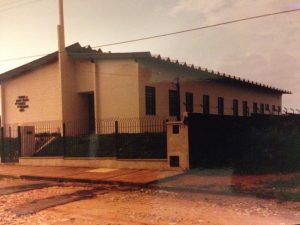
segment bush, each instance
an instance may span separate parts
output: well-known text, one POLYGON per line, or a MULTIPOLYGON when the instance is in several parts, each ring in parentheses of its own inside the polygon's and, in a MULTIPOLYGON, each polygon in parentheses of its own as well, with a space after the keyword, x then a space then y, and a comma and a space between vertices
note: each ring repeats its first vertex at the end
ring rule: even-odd
POLYGON ((279 172, 285 172, 296 171, 300 169, 300 131, 298 126, 291 121, 287 121, 279 117, 276 119, 272 118, 265 122, 264 126, 257 126, 262 124, 254 123, 244 132, 239 135, 241 147, 238 158, 235 162, 235 171, 238 173, 256 173, 279 172))

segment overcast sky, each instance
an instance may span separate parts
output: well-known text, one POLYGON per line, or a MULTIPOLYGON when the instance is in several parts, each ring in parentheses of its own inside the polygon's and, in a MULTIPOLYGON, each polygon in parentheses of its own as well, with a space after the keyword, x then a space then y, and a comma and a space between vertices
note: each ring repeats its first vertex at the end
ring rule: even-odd
MULTIPOLYGON (((294 94, 283 97, 283 106, 300 108, 300 31, 299 27, 300 11, 292 13, 234 24, 162 38, 104 48, 101 50, 114 52, 135 51, 147 51, 184 62, 248 79, 285 89, 291 90, 294 94)), ((65 16, 66 42, 67 46, 77 41, 82 45, 89 45, 94 46, 191 28, 236 19, 284 10, 300 8, 300 0, 140 0, 65 0, 65 16)), ((52 52, 57 50, 58 0, 0 0, 0 60, 52 52)), ((0 73, 35 59, 31 58, 24 60, 0 62, 0 73)))

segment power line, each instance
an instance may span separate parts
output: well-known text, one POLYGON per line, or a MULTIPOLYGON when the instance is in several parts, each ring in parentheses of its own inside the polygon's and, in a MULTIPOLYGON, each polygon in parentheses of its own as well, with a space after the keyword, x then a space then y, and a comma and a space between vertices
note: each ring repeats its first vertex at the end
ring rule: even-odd
POLYGON ((26 2, 22 2, 19 4, 16 3, 18 2, 13 3, 13 1, 11 5, 9 5, 3 6, 2 9, 0 4, 0 12, 7 11, 18 7, 27 5, 31 4, 35 2, 42 1, 40 0, 31 0, 26 2))
POLYGON ((0 7, 8 6, 16 3, 20 2, 20 0, 10 0, 12 1, 7 1, 0 3, 0 7))
MULTIPOLYGON (((117 45, 125 44, 135 42, 141 41, 158 38, 169 36, 176 35, 189 32, 206 29, 220 26, 232 24, 261 18, 273 16, 281 14, 291 13, 293 12, 300 11, 300 7, 299 9, 295 9, 282 11, 266 14, 250 17, 234 20, 204 26, 188 29, 174 32, 157 35, 151 36, 135 39, 124 41, 119 42, 111 43, 95 46, 91 47, 94 48, 98 48, 117 45)), ((49 55, 47 54, 38 54, 40 55, 35 55, 20 57, 0 60, 0 62, 14 61, 29 58, 39 57, 49 55)), ((88 54, 86 53, 76 53, 79 54, 88 54)), ((35 1, 42 1, 40 0, 32 0, 35 1)))
POLYGON ((25 4, 32 3, 30 2, 35 0, 12 0, 13 1, 2 2, 4 3, 0 4, 0 9, 2 9, 6 10, 6 8, 15 8, 25 4))
POLYGON ((295 9, 277 12, 266 14, 250 17, 234 20, 218 23, 216 24, 203 26, 190 29, 183 30, 174 32, 157 35, 146 37, 135 39, 124 41, 106 44, 95 46, 91 48, 98 48, 110 46, 123 44, 152 39, 163 37, 185 33, 199 30, 211 28, 224 25, 232 24, 240 22, 245 21, 256 19, 273 16, 281 14, 291 13, 293 12, 300 11, 300 7, 299 9, 295 9))
POLYGON ((15 61, 24 59, 38 57, 42 57, 48 55, 48 53, 46 54, 41 54, 26 56, 14 58, 11 58, 0 60, 0 62, 15 61))

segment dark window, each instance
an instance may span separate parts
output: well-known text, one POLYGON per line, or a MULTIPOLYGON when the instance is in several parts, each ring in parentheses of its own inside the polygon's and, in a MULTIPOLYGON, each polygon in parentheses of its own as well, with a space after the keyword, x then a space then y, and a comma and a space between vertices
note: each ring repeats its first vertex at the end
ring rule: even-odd
POLYGON ((253 104, 253 113, 256 114, 258 113, 258 105, 255 101, 253 104))
POLYGON ((220 97, 218 97, 218 115, 224 115, 224 98, 220 97))
POLYGON ((94 94, 87 94, 88 102, 89 103, 88 112, 89 131, 90 133, 94 133, 95 131, 95 115, 94 98, 94 94))
POLYGON ((264 114, 265 108, 265 106, 262 102, 260 105, 260 114, 264 114))
POLYGON ((266 111, 270 111, 269 104, 266 104, 265 107, 266 111))
POLYGON ((169 90, 169 115, 172 116, 177 116, 178 114, 178 98, 177 100, 178 96, 177 91, 173 90, 169 90))
POLYGON ((203 114, 209 114, 210 112, 210 102, 209 102, 210 100, 208 95, 203 95, 203 114))
POLYGON ((172 129, 173 127, 172 131, 173 129, 173 134, 179 134, 179 125, 173 125, 172 129))
POLYGON ((278 114, 280 114, 282 110, 281 106, 278 106, 278 114))
POLYGON ((155 115, 156 113, 156 100, 155 91, 155 87, 146 86, 145 89, 146 105, 146 115, 155 115))
POLYGON ((193 93, 187 92, 186 93, 186 112, 193 112, 193 93))
POLYGON ((273 113, 276 112, 276 109, 275 105, 272 105, 272 111, 273 113))
POLYGON ((238 116, 239 114, 239 112, 238 107, 239 109, 238 104, 238 100, 236 99, 233 100, 233 105, 232 110, 233 108, 233 114, 234 116, 238 116))
POLYGON ((243 103, 243 116, 248 116, 248 105, 247 101, 243 101, 242 105, 243 103))
POLYGON ((170 161, 169 159, 170 163, 170 167, 179 167, 180 165, 180 163, 179 156, 171 156, 169 157, 170 161))

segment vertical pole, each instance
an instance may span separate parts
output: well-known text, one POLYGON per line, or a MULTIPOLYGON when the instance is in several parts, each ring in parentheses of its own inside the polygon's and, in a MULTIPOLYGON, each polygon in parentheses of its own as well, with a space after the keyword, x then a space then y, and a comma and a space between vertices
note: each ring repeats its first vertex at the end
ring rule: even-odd
POLYGON ((95 62, 94 73, 94 106, 95 122, 95 134, 100 133, 100 129, 98 124, 99 120, 99 116, 98 103, 98 85, 99 73, 98 75, 100 68, 99 70, 99 66, 97 62, 95 62))
POLYGON ((4 104, 5 94, 5 85, 3 81, 0 83, 1 87, 0 86, 1 90, 0 89, 1 97, 1 103, 2 101, 1 108, 1 127, 5 126, 4 125, 5 120, 6 116, 4 104))
POLYGON ((180 110, 181 112, 180 103, 180 87, 179 78, 176 79, 176 84, 177 100, 177 121, 180 121, 181 119, 181 114, 180 110))
POLYGON ((5 144, 4 141, 4 127, 1 127, 1 163, 4 163, 5 162, 4 158, 5 160, 5 154, 4 151, 5 153, 4 144, 5 144))
POLYGON ((58 48, 59 68, 59 78, 60 84, 59 88, 60 100, 59 105, 60 103, 61 116, 63 122, 64 120, 64 103, 63 105, 64 99, 64 88, 65 78, 66 68, 67 54, 65 48, 65 41, 64 22, 63 2, 63 0, 58 0, 59 10, 59 25, 57 26, 58 42, 58 48))
POLYGON ((18 156, 21 157, 22 156, 21 147, 22 143, 21 142, 21 128, 19 125, 17 128, 18 142, 18 156))
POLYGON ((115 156, 118 157, 119 156, 118 141, 118 136, 119 131, 118 127, 119 129, 118 125, 118 121, 115 121, 115 156))
POLYGON ((167 124, 168 120, 163 120, 163 135, 164 151, 164 155, 163 153, 164 158, 168 158, 168 154, 167 141, 168 143, 167 136, 167 124))
POLYGON ((60 53, 63 49, 64 51, 65 45, 65 40, 64 23, 64 13, 63 4, 63 0, 59 0, 59 24, 58 28, 59 42, 59 47, 60 53))
POLYGON ((63 125, 63 157, 66 157, 66 126, 64 122, 63 125))
POLYGON ((166 133, 166 123, 169 121, 167 120, 163 120, 163 133, 166 133))
POLYGON ((9 132, 8 145, 7 152, 5 152, 5 156, 3 157, 5 157, 5 161, 8 161, 9 163, 10 159, 11 154, 10 154, 12 143, 12 129, 10 125, 9 127, 9 132))

